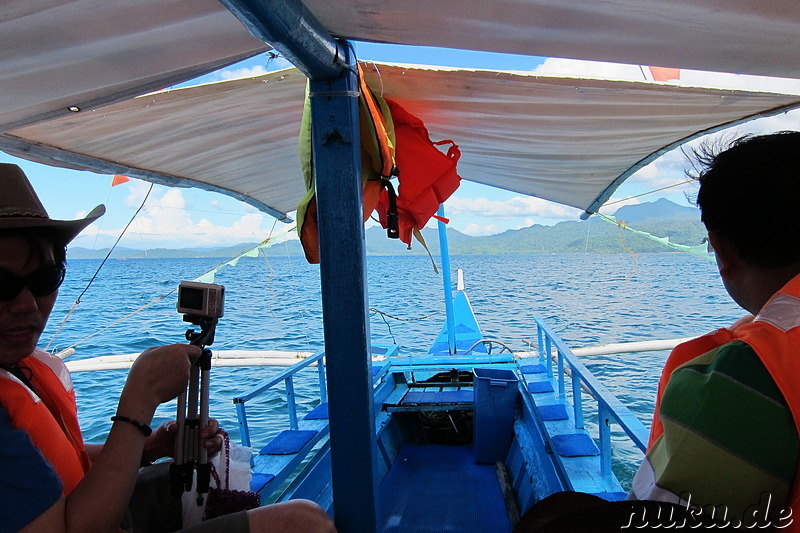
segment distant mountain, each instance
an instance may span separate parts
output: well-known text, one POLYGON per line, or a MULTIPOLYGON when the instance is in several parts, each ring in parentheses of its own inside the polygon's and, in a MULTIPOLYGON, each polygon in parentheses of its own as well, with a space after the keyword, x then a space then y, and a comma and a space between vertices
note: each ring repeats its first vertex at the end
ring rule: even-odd
MULTIPOLYGON (((551 226, 535 225, 490 236, 474 237, 466 235, 452 228, 447 229, 448 243, 451 254, 491 254, 668 252, 675 251, 645 237, 640 236, 596 217, 583 221, 566 221, 551 226)), ((700 244, 707 235, 696 208, 680 206, 664 198, 654 202, 622 207, 615 214, 616 219, 635 229, 660 237, 669 237, 671 242, 688 245, 700 244)), ((128 248, 116 248, 110 257, 119 259, 142 258, 232 258, 254 247, 258 243, 243 243, 222 248, 137 250, 128 248)), ((427 254, 424 247, 414 239, 410 250, 401 240, 387 238, 385 229, 376 226, 365 229, 367 255, 427 254)), ((299 241, 294 240, 272 246, 265 252, 272 257, 304 256, 299 241)), ((109 249, 91 250, 83 248, 69 248, 68 255, 70 259, 96 259, 105 257, 109 249)), ((421 232, 432 255, 439 255, 438 230, 426 228, 421 232)))
MULTIPOLYGON (((407 245, 398 239, 391 239, 387 237, 387 230, 377 225, 366 229, 365 234, 367 255, 376 255, 423 254, 427 253, 424 248, 413 236, 410 251, 407 245)), ((452 228, 447 228, 448 244, 451 251, 475 238, 464 234, 452 228)), ((421 233, 431 253, 439 253, 438 229, 424 228, 421 233)))
MULTIPOLYGON (((114 250, 110 257, 114 259, 132 259, 151 258, 155 259, 170 258, 232 258, 255 247, 259 243, 242 243, 226 247, 187 249, 170 249, 160 248, 144 250, 118 247, 114 250)), ((109 248, 93 250, 79 247, 69 247, 68 252, 68 259, 104 259, 109 252, 109 248)), ((279 244, 272 247, 273 252, 281 251, 284 255, 288 252, 293 255, 302 254, 299 241, 290 241, 285 244, 279 244)))
POLYGON ((653 220, 670 220, 675 219, 700 221, 700 216, 699 209, 691 207, 681 206, 664 198, 662 198, 654 202, 625 206, 618 209, 614 215, 618 221, 623 220, 630 224, 653 220))

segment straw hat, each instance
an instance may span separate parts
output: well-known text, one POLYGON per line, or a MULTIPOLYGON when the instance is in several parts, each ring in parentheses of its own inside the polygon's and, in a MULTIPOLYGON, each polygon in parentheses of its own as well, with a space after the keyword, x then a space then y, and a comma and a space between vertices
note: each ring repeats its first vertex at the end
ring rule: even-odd
POLYGON ((0 230, 18 228, 45 227, 52 228, 63 241, 65 245, 75 238, 81 231, 105 212, 105 207, 101 205, 95 207, 87 217, 79 220, 64 221, 51 219, 21 168, 15 164, 0 163, 0 230))

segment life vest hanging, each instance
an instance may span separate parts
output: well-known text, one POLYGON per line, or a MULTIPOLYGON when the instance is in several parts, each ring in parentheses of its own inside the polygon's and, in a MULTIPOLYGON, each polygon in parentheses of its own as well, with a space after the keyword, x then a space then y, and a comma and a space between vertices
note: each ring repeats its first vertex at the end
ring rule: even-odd
MULTIPOLYGON (((396 210, 399 223, 398 234, 399 239, 410 247, 413 230, 421 230, 436 213, 440 205, 452 195, 460 184, 461 179, 457 172, 456 166, 460 156, 460 151, 457 145, 451 140, 432 142, 424 123, 397 103, 387 98, 386 102, 390 110, 395 130, 395 159, 398 172, 399 185, 396 199, 396 210), (446 154, 436 147, 441 145, 450 145, 446 154)), ((394 211, 393 190, 388 188, 382 191, 376 207, 381 224, 384 228, 391 229, 389 213, 394 211)))
MULTIPOLYGON (((359 116, 361 128, 363 219, 367 220, 373 210, 377 210, 380 222, 390 238, 398 238, 410 247, 412 235, 421 235, 419 232, 437 212, 439 207, 459 187, 461 178, 457 175, 456 166, 461 152, 452 140, 432 142, 423 122, 394 101, 374 95, 366 84, 362 68, 359 64, 359 116), (390 181, 393 176, 397 176, 399 184, 396 192, 390 181), (441 145, 450 145, 445 154, 437 146, 441 145)), ((307 260, 311 263, 319 263, 319 243, 311 145, 311 126, 310 103, 307 96, 299 140, 302 170, 304 175, 307 193, 297 208, 298 232, 307 260)))
MULTIPOLYGON (((366 85, 361 64, 359 64, 359 101, 360 143, 362 163, 362 190, 363 220, 366 221, 374 210, 384 186, 392 176, 396 174, 393 124, 389 108, 384 99, 374 94, 366 85)), ((297 217, 297 229, 308 263, 316 264, 320 263, 317 212, 315 193, 311 133, 311 118, 310 101, 307 93, 299 138, 299 146, 301 165, 307 192, 298 206, 297 217)))

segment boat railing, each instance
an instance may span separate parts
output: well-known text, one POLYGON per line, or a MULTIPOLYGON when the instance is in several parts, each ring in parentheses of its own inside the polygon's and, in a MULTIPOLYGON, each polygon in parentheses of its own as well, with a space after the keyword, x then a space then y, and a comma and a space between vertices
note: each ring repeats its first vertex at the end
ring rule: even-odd
POLYGON ((562 399, 567 396, 567 377, 570 377, 570 388, 574 413, 575 428, 584 429, 583 391, 587 392, 597 403, 601 475, 605 478, 612 476, 611 463, 611 424, 616 423, 624 431, 640 451, 645 452, 649 435, 649 431, 640 420, 607 389, 579 360, 561 338, 550 329, 543 320, 537 317, 535 321, 537 325, 539 359, 545 366, 548 378, 557 376, 558 394, 562 399))
POLYGON ((236 410, 242 444, 247 447, 251 446, 250 432, 246 410, 246 402, 265 394, 268 390, 283 383, 285 388, 289 428, 295 430, 299 428, 294 388, 294 379, 299 371, 313 364, 317 363, 320 399, 321 403, 326 401, 327 394, 325 372, 325 366, 322 362, 326 352, 321 351, 309 357, 284 370, 273 377, 256 386, 247 392, 233 399, 236 410))

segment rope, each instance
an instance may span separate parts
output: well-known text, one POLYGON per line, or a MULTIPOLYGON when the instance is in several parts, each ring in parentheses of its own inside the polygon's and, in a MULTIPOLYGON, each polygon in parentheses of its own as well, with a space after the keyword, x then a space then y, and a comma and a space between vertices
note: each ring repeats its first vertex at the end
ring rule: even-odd
POLYGON ((625 279, 626 284, 631 277, 636 271, 638 267, 638 262, 637 257, 638 253, 631 250, 624 245, 623 233, 626 226, 625 221, 615 222, 618 227, 618 237, 619 243, 622 248, 629 253, 633 262, 633 268, 628 274, 625 279))
POLYGON ((45 352, 54 341, 56 337, 74 311, 81 302, 81 299, 87 291, 98 275, 100 271, 110 256, 131 224, 142 209, 154 187, 152 182, 142 202, 131 218, 125 226, 113 245, 96 270, 85 287, 76 300, 49 341, 45 348, 45 352))
POLYGON ((603 204, 602 208, 603 207, 619 203, 636 198, 658 192, 675 187, 689 183, 693 181, 692 179, 687 179, 677 183, 653 190, 636 195, 630 196, 623 199, 617 200, 603 204))
POLYGON ((414 321, 423 320, 435 315, 442 311, 436 311, 427 315, 421 317, 415 318, 403 318, 391 315, 387 313, 383 312, 376 308, 372 307, 368 310, 380 314, 386 317, 391 318, 395 320, 402 321, 414 321))
POLYGON ((395 320, 408 322, 415 321, 423 320, 428 318, 441 312, 440 311, 436 311, 430 314, 421 317, 415 318, 403 318, 391 315, 371 306, 368 311, 374 312, 372 316, 375 314, 379 314, 383 320, 386 325, 394 344, 398 344, 394 336, 389 323, 387 320, 387 317, 395 320))
MULTIPOLYGON (((274 271, 271 263, 266 253, 264 255, 264 260, 269 269, 269 275, 267 279, 267 287, 272 297, 269 302, 268 307, 271 316, 277 321, 279 325, 283 326, 283 324, 279 317, 274 313, 273 304, 277 298, 277 296, 273 288, 272 281, 274 271)), ((274 231, 278 221, 276 218, 266 240, 262 242, 262 244, 269 241, 272 237, 274 231)))
POLYGON ((163 299, 175 292, 178 288, 174 288, 167 293, 157 298, 126 315, 105 326, 97 331, 65 348, 62 352, 70 349, 90 339, 106 330, 127 319, 163 299))
MULTIPOLYGON (((61 351, 64 352, 90 339, 104 331, 140 312, 154 304, 162 300, 177 291, 177 286, 163 295, 158 297, 146 304, 107 325, 93 333, 82 339, 75 342, 63 350, 61 351)), ((231 259, 218 263, 218 264, 212 268, 201 274, 201 276, 213 271, 219 268, 227 263, 231 261, 231 259)), ((63 326, 66 321, 79 302, 76 302, 73 307, 64 319, 56 332, 56 335, 63 326)), ((271 236, 265 239, 256 247, 259 247, 269 242, 272 238, 271 236)), ((270 232, 270 236, 271 235, 274 228, 273 224, 273 228, 270 232)), ((56 338, 54 333, 53 338, 56 338)), ((51 345, 48 343, 48 347, 51 345)), ((86 292, 84 289, 84 293, 86 292)))
MULTIPOLYGON (((370 308, 371 312, 374 309, 375 311, 381 315, 381 317, 386 325, 389 333, 392 339, 393 344, 397 344, 396 338, 395 338, 391 328, 391 326, 387 320, 385 314, 380 312, 376 309, 370 308)), ((374 313, 373 315, 370 316, 374 316, 374 313)))

